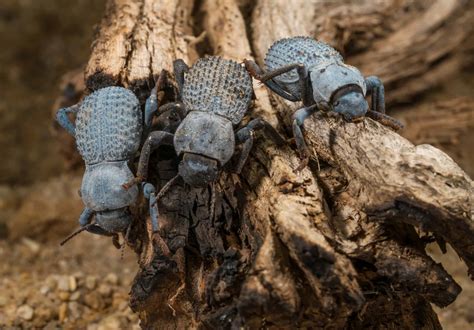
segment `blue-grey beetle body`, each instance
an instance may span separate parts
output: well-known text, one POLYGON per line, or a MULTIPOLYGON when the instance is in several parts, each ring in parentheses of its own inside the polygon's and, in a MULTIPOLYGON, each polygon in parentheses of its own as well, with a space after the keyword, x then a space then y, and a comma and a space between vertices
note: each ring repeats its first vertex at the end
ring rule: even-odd
MULTIPOLYGON (((273 71, 293 63, 302 63, 308 71, 312 89, 312 96, 315 103, 324 102, 330 104, 332 96, 334 92, 345 86, 350 85, 358 86, 361 92, 365 95, 366 91, 366 84, 364 78, 358 69, 352 66, 345 64, 341 55, 334 49, 325 43, 317 41, 311 38, 299 37, 278 40, 270 48, 265 58, 265 65, 268 71, 273 71)), ((302 100, 302 93, 299 82, 299 76, 296 68, 275 77, 273 79, 288 92, 302 100)), ((367 101, 359 110, 360 115, 364 115, 368 107, 367 101)), ((348 120, 353 118, 349 111, 355 109, 347 109, 348 113, 342 112, 348 120)))
MULTIPOLYGON (((61 109, 57 113, 57 120, 69 133, 75 137, 77 148, 85 163, 85 169, 80 194, 85 206, 79 220, 81 228, 65 240, 62 244, 83 230, 101 235, 113 236, 116 241, 119 233, 125 234, 131 226, 131 217, 129 206, 136 202, 140 188, 135 184, 124 189, 124 184, 134 179, 134 175, 127 164, 134 158, 140 147, 143 132, 148 129, 146 120, 144 128, 143 114, 138 100, 134 93, 123 87, 105 87, 94 92, 83 99, 80 103, 70 107, 61 109), (71 122, 68 113, 76 113, 75 123, 71 122)), ((147 101, 145 113, 156 112, 158 82, 147 101)), ((154 188, 150 189, 148 183, 145 192, 145 197, 153 199, 154 195, 154 188)), ((157 225, 156 212, 150 207, 154 231, 157 225)))
POLYGON ((294 115, 293 130, 296 142, 302 157, 307 161, 308 153, 301 129, 305 119, 316 111, 333 111, 340 114, 348 121, 358 121, 367 115, 395 129, 399 129, 403 126, 399 122, 385 114, 384 87, 380 80, 374 76, 364 78, 358 69, 345 63, 341 55, 332 47, 324 43, 308 37, 294 37, 278 40, 270 47, 265 58, 265 70, 261 69, 255 62, 246 60, 245 64, 251 75, 262 82, 275 93, 291 101, 302 101, 304 107, 296 111, 294 115), (371 93, 372 103, 372 110, 370 110, 366 97, 367 92, 371 93))
MULTIPOLYGON (((181 159, 179 166, 179 174, 187 184, 196 187, 200 187, 211 184, 217 180, 219 172, 235 153, 236 143, 243 143, 242 150, 235 171, 239 174, 248 156, 253 143, 253 130, 262 128, 266 128, 270 134, 281 142, 281 138, 267 123, 260 119, 254 119, 235 133, 234 129, 242 120, 252 101, 253 95, 252 80, 245 68, 234 61, 215 56, 209 56, 200 59, 190 68, 181 60, 175 61, 174 66, 180 97, 180 102, 166 104, 159 109, 158 113, 170 110, 178 113, 182 120, 174 135, 172 143, 178 155, 181 159)), ((150 152, 142 152, 139 164, 138 177, 146 178, 146 169, 150 153, 160 143, 151 136, 145 143, 143 150, 149 150, 150 152)))
POLYGON ((100 227, 108 232, 125 232, 130 222, 128 211, 127 207, 136 201, 138 194, 138 189, 136 185, 129 189, 123 189, 122 185, 131 180, 134 176, 130 170, 127 163, 138 151, 142 134, 142 114, 138 99, 130 90, 120 87, 105 87, 85 97, 77 113, 75 133, 77 148, 85 162, 86 166, 81 188, 81 195, 85 206, 95 212, 96 222, 100 227), (101 221, 110 211, 119 215, 120 221, 101 221))
POLYGON ((239 124, 251 104, 253 93, 252 82, 251 78, 243 67, 236 62, 218 57, 206 57, 198 61, 184 73, 184 79, 181 96, 187 114, 175 133, 174 140, 175 149, 178 155, 183 157, 179 167, 179 173, 188 184, 200 186, 216 181, 219 169, 227 163, 234 153, 235 147, 234 131, 233 126, 239 124))

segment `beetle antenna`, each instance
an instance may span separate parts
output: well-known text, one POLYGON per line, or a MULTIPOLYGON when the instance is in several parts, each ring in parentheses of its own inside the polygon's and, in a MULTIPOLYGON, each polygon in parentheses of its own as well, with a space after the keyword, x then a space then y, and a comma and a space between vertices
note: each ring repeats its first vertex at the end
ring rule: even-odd
POLYGON ((158 200, 164 196, 169 189, 176 181, 180 176, 178 173, 176 176, 175 176, 165 184, 156 196, 156 199, 154 203, 157 203, 158 200))
POLYGON ((126 243, 124 241, 121 245, 121 249, 120 250, 121 254, 120 259, 123 260, 124 256, 124 252, 126 243))
POLYGON ((215 211, 216 193, 216 184, 214 181, 211 185, 211 193, 210 210, 210 220, 213 221, 215 215, 215 211))
POLYGON ((81 227, 75 231, 67 237, 61 242, 60 241, 60 246, 62 246, 67 242, 73 238, 77 235, 84 231, 88 229, 95 224, 93 223, 91 223, 86 225, 82 227, 81 227))
POLYGON ((126 245, 129 240, 129 237, 131 229, 131 224, 129 224, 124 234, 123 233, 123 238, 124 240, 122 244, 121 245, 121 259, 122 261, 124 257, 124 253, 126 245))

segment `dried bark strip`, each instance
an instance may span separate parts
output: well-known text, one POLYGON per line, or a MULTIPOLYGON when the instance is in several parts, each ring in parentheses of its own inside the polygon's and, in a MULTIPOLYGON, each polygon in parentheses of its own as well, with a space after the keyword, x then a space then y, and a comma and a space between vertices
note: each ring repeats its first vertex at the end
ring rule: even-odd
POLYGON ((152 84, 156 75, 163 69, 171 70, 173 60, 179 58, 187 59, 193 52, 188 46, 185 36, 191 34, 191 13, 194 0, 168 0, 164 1, 144 0, 112 0, 107 3, 105 14, 92 47, 92 52, 85 72, 87 88, 92 91, 110 85, 120 85, 142 93, 148 90, 148 83, 152 84))

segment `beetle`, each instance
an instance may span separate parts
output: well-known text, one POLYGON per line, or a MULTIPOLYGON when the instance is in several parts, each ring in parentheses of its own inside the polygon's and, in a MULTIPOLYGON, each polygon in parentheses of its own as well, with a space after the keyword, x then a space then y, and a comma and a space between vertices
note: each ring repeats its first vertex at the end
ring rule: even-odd
MULTIPOLYGON (((158 108, 157 91, 162 88, 166 78, 166 72, 162 71, 146 102, 144 116, 141 110, 139 101, 133 92, 125 88, 116 86, 102 88, 85 97, 79 104, 57 110, 56 118, 58 123, 75 138, 77 148, 85 163, 85 170, 80 191, 80 195, 85 206, 79 218, 80 228, 61 242, 61 246, 76 235, 85 230, 91 233, 106 236, 112 236, 114 244, 118 247, 118 234, 122 233, 126 239, 132 221, 129 208, 137 199, 139 191, 138 184, 124 189, 123 184, 131 180, 134 176, 127 164, 133 160, 143 140, 143 135, 148 133, 151 123, 151 115, 158 108), (69 117, 70 112, 76 115, 74 124, 69 117)), ((153 232, 158 231, 158 213, 154 202, 156 197, 154 186, 148 183, 142 183, 144 196, 149 200, 149 209, 153 232)))
POLYGON ((280 144, 283 140, 270 124, 260 118, 251 119, 248 124, 235 132, 235 128, 239 125, 250 106, 253 98, 252 79, 243 66, 234 61, 217 56, 207 56, 200 59, 190 68, 183 60, 178 59, 173 63, 175 76, 178 87, 179 101, 162 105, 154 115, 158 115, 166 111, 171 111, 182 119, 174 134, 160 131, 152 132, 144 144, 140 158, 136 179, 132 181, 130 185, 146 180, 150 154, 159 146, 163 144, 172 144, 180 160, 178 170, 178 175, 163 187, 156 198, 160 198, 174 181, 180 177, 188 184, 193 187, 204 187, 217 181, 220 172, 226 165, 235 153, 236 144, 242 144, 241 154, 234 169, 234 173, 240 173, 253 145, 255 130, 264 129, 280 144), (160 137, 167 136, 166 140, 160 137))
POLYGON ((333 111, 340 114, 349 122, 356 122, 362 120, 366 115, 396 130, 400 129, 404 126, 395 119, 385 114, 384 86, 379 78, 375 76, 364 78, 358 69, 345 63, 340 53, 327 44, 309 37, 298 36, 278 40, 269 48, 264 61, 266 70, 262 70, 253 60, 244 60, 245 66, 250 74, 278 95, 292 102, 303 101, 303 107, 297 110, 293 115, 292 129, 299 152, 303 160, 299 168, 304 168, 308 162, 309 154, 302 130, 305 119, 317 111, 333 111), (369 93, 373 104, 370 111, 366 97, 369 93))

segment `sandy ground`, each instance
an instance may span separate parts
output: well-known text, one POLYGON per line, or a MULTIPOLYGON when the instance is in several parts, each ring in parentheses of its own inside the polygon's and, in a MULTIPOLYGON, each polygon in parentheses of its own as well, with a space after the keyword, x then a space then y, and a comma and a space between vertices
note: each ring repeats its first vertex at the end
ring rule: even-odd
MULTIPOLYGON (((138 320, 128 307, 128 291, 137 268, 135 256, 128 250, 121 259, 121 253, 113 247, 109 239, 83 233, 60 249, 58 242, 76 227, 81 205, 77 192, 80 182, 80 173, 65 174, 65 164, 58 151, 59 142, 51 133, 51 112, 61 76, 68 71, 81 66, 87 59, 94 26, 98 21, 105 1, 101 0, 20 0, 0 0, 0 43, 7 46, 0 51, 0 133, 0 150, 6 155, 0 165, 0 328, 95 329, 130 329, 138 327, 138 320)), ((467 278, 465 266, 452 251, 442 256, 436 247, 430 247, 433 256, 445 266, 464 289, 454 304, 437 312, 445 329, 474 329, 474 283, 467 278)), ((471 71, 433 91, 423 102, 429 102, 460 95, 470 96, 474 87, 471 71)), ((472 176, 474 167, 471 160, 457 158, 459 150, 469 148, 472 138, 472 134, 455 147, 447 150, 472 176)))
POLYGON ((139 329, 138 318, 128 307, 128 291, 137 268, 134 257, 131 252, 125 252, 123 259, 120 252, 111 245, 109 240, 89 235, 83 235, 61 249, 56 241, 44 244, 28 239, 21 239, 18 243, 0 242, 0 258, 3 262, 0 266, 0 325, 9 327, 29 329, 34 328, 59 329, 57 328, 98 330, 111 329, 139 329))

